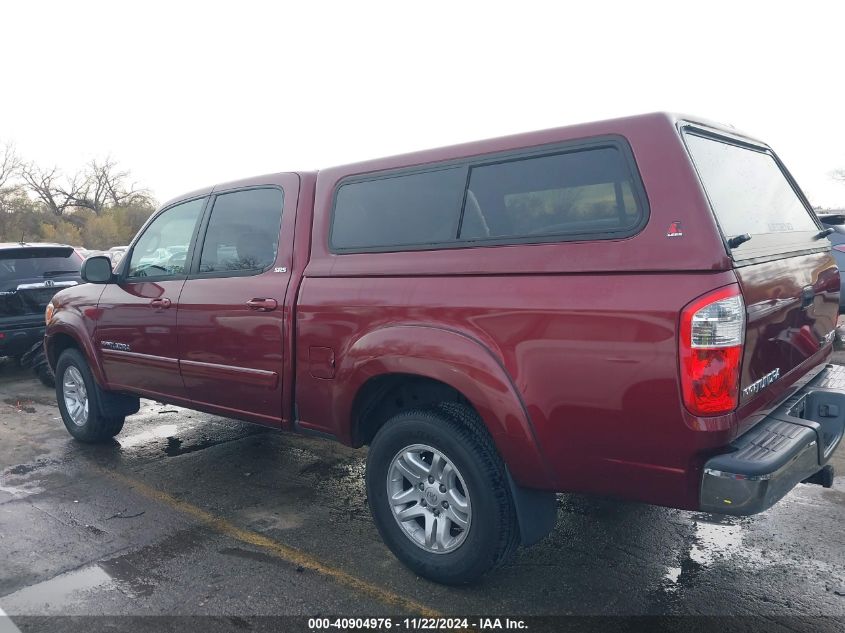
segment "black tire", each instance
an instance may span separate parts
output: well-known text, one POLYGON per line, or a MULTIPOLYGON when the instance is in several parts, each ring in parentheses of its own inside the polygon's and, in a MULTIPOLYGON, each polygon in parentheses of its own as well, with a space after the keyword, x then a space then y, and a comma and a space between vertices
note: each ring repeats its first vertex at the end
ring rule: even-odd
POLYGON ((55 376, 52 369, 48 363, 43 344, 38 343, 22 356, 22 366, 31 367, 34 373, 43 384, 50 388, 55 388, 55 376))
POLYGON ((55 388, 55 375, 47 363, 37 366, 33 371, 43 385, 50 388, 55 388))
POLYGON ((406 411, 391 418, 377 433, 371 444, 367 460, 366 481, 368 500, 374 521, 384 541, 398 559, 420 576, 440 583, 453 585, 468 583, 506 562, 516 550, 519 540, 518 523, 503 464, 485 427, 475 412, 467 406, 449 403, 428 409, 406 411), (413 541, 399 525, 388 499, 387 484, 391 462, 401 450, 416 443, 436 448, 450 461, 463 477, 471 503, 472 517, 464 541, 453 550, 437 553, 428 551, 413 541))
POLYGON ((107 417, 102 415, 100 404, 102 392, 94 380, 87 362, 83 355, 76 349, 70 348, 61 353, 57 363, 55 384, 58 405, 64 423, 69 433, 77 440, 89 443, 108 441, 120 432, 124 423, 125 417, 107 417), (81 376, 87 393, 88 403, 88 409, 87 416, 78 423, 74 421, 68 410, 63 393, 66 372, 72 367, 76 368, 81 376))

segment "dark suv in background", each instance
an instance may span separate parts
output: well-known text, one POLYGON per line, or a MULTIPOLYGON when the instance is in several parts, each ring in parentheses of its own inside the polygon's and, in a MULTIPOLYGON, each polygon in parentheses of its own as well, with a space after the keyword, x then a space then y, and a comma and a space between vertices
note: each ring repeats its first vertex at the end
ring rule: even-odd
MULTIPOLYGON (((53 295, 60 290, 81 283, 80 270, 83 259, 71 246, 52 244, 0 243, 0 356, 12 357, 19 363, 23 356, 34 348, 39 348, 44 336, 44 312, 53 295)), ((45 363, 33 365, 40 379, 48 383, 52 381, 52 374, 45 363)))

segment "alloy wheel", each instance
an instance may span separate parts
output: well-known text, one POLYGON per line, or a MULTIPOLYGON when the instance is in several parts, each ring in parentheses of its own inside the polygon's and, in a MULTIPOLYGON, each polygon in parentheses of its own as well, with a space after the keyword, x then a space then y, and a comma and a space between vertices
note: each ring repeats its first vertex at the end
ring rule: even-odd
POLYGON ((415 444, 404 448, 395 455, 387 471, 387 491, 394 518, 408 538, 419 547, 430 553, 440 554, 452 552, 465 541, 471 525, 472 511, 468 490, 462 476, 452 461, 439 450, 423 444, 415 444))

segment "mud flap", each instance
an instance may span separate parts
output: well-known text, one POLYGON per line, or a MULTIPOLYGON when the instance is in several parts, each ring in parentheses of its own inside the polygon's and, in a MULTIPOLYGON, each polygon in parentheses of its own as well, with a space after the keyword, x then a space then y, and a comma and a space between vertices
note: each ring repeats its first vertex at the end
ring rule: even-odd
POLYGON ((513 479, 506 467, 507 478, 516 511, 520 532, 520 545, 529 546, 539 541, 551 532, 556 522, 557 512, 556 494, 552 492, 525 488, 519 486, 513 479))
POLYGON ((97 385, 99 407, 101 414, 105 417, 123 417, 137 413, 140 408, 140 399, 137 397, 113 392, 105 391, 97 385))

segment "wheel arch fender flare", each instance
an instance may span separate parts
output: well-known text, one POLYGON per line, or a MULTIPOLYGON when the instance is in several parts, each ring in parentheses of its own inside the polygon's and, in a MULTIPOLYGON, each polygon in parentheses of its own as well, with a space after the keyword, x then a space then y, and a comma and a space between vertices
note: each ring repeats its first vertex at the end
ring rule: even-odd
POLYGON ((340 429, 342 437, 351 438, 351 414, 357 393, 370 379, 389 374, 402 374, 425 377, 444 383, 462 394, 477 411, 514 479, 521 485, 540 487, 549 484, 550 474, 524 403, 502 362, 487 345, 466 333, 440 327, 417 325, 394 325, 371 331, 357 339, 340 357, 336 376, 337 384, 342 386, 334 403, 336 420, 347 420, 346 428, 340 429))
POLYGON ((85 322, 83 316, 74 310, 68 309, 56 312, 47 327, 44 344, 49 365, 55 371, 60 351, 65 348, 59 342, 65 337, 72 339, 75 347, 79 349, 86 359, 95 380, 101 388, 105 388, 107 383, 100 356, 96 352, 92 335, 85 326, 85 322))

